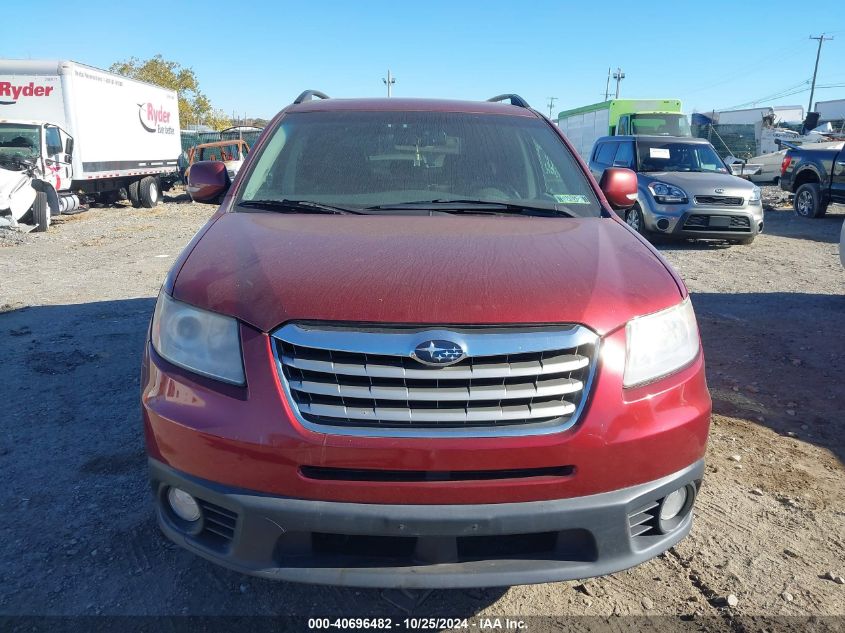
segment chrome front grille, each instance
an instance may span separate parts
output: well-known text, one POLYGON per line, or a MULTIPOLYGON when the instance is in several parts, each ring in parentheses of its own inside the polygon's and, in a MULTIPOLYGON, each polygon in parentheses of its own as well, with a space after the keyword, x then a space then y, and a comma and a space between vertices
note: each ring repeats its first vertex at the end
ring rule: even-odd
POLYGON ((586 328, 575 326, 520 328, 380 328, 292 323, 273 332, 274 349, 281 378, 301 423, 313 430, 330 433, 405 436, 470 435, 475 436, 544 433, 562 430, 575 422, 585 401, 595 366, 598 337, 586 328), (453 341, 464 349, 468 357, 450 366, 427 366, 410 356, 417 345, 432 338, 453 341))

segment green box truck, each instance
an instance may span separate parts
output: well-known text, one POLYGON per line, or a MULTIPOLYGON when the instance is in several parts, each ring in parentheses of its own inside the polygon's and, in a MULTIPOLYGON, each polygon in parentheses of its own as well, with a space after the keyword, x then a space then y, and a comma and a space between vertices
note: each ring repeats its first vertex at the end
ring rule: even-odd
POLYGON ((647 135, 690 136, 690 129, 686 116, 681 113, 681 101, 676 99, 613 99, 604 102, 560 112, 557 119, 558 125, 582 157, 587 161, 595 140, 603 136, 636 134, 647 135))

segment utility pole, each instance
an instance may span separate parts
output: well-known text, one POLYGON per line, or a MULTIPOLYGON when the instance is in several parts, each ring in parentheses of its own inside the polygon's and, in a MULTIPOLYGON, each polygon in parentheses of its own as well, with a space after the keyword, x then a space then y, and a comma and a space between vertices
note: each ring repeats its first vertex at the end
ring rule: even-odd
POLYGON ((383 78, 383 82, 387 85, 387 96, 389 99, 392 95, 392 87, 396 82, 396 78, 391 75, 391 72, 388 68, 387 79, 383 78))
POLYGON ((608 69, 606 87, 604 99, 604 101, 608 101, 610 92, 609 91, 609 85, 611 77, 611 68, 609 67, 608 69))
POLYGON ((620 85, 621 81, 625 78, 625 74, 618 66, 616 72, 613 73, 613 77, 616 81, 616 87, 615 98, 618 99, 620 92, 620 85))
POLYGON ((554 103, 557 99, 557 97, 548 97, 549 101, 548 105, 549 109, 549 118, 551 119, 553 115, 552 113, 553 109, 554 103))
POLYGON ((822 45, 825 40, 833 40, 833 36, 826 36, 823 32, 821 35, 816 37, 810 36, 809 40, 811 38, 819 41, 813 76, 808 108, 807 113, 813 111, 813 100, 820 55, 822 45))

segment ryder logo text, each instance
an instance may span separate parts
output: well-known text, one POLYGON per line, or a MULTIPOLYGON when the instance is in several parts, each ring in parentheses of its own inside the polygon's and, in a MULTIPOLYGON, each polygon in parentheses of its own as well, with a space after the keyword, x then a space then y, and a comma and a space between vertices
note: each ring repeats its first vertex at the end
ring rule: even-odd
POLYGON ((170 124, 171 113, 162 106, 157 107, 151 103, 138 104, 139 110, 139 119, 142 126, 145 130, 151 133, 157 133, 170 135, 175 134, 175 130, 170 124))
POLYGON ((0 81, 0 104, 10 105, 15 103, 22 97, 45 97, 50 95, 55 87, 51 86, 36 86, 33 81, 26 84, 17 85, 7 81, 0 81), (6 99, 11 98, 11 100, 6 99))

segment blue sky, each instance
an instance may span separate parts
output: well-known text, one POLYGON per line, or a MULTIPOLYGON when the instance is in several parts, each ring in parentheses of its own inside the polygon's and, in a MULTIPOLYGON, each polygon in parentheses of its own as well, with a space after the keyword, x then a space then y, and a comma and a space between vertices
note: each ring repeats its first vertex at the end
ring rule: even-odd
MULTIPOLYGON (((159 53, 196 71, 201 87, 217 108, 240 115, 270 117, 306 88, 320 89, 333 96, 383 96, 387 68, 397 77, 394 95, 482 99, 504 92, 516 92, 547 113, 548 96, 558 97, 554 111, 602 101, 608 67, 621 66, 626 74, 620 96, 633 98, 660 97, 681 98, 686 111, 731 107, 797 89, 811 77, 817 44, 807 37, 825 32, 836 38, 824 44, 817 83, 839 87, 817 89, 815 100, 845 98, 845 1, 817 0, 803 9, 793 1, 673 2, 565 2, 424 0, 419 2, 352 1, 234 2, 161 0, 127 3, 88 0, 72 5, 42 0, 37 3, 40 16, 53 16, 54 32, 8 27, 33 23, 32 9, 27 2, 4 2, 0 58, 71 59, 102 68, 132 55, 144 59, 159 53)), ((807 104, 809 91, 760 101, 759 105, 807 104)))

